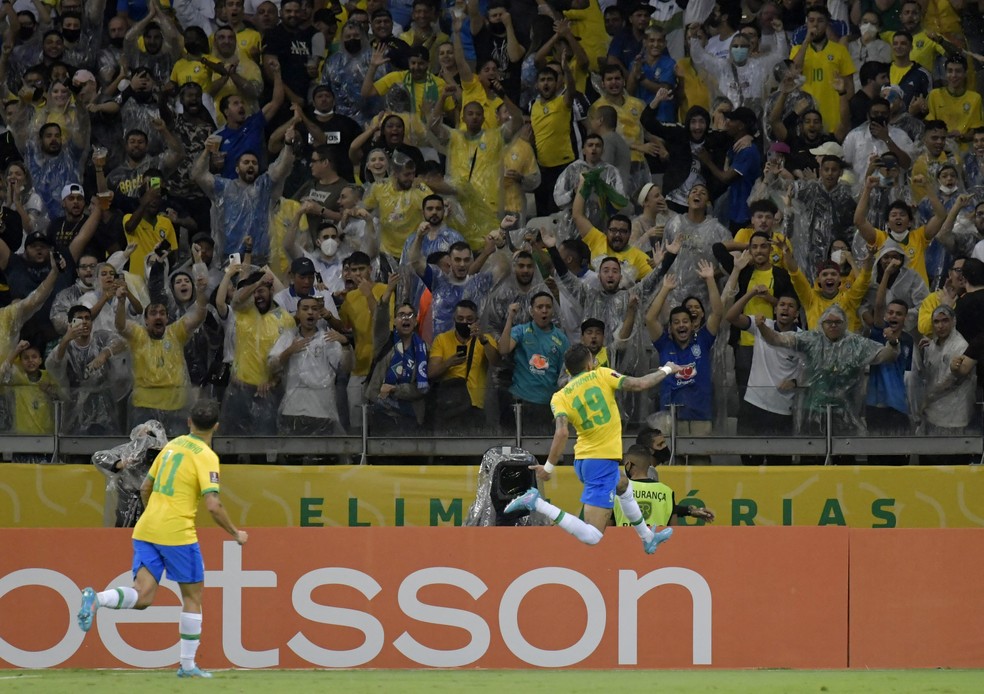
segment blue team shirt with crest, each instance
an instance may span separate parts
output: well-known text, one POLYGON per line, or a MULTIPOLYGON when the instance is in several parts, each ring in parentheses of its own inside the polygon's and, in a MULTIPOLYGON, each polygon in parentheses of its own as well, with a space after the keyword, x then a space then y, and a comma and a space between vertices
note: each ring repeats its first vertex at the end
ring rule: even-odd
POLYGON ((661 409, 668 410, 670 405, 678 405, 678 419, 692 421, 706 421, 712 419, 712 349, 716 337, 704 325, 691 339, 687 345, 681 348, 666 331, 652 344, 659 352, 661 363, 673 362, 684 368, 679 373, 670 375, 661 382, 660 387, 661 409))

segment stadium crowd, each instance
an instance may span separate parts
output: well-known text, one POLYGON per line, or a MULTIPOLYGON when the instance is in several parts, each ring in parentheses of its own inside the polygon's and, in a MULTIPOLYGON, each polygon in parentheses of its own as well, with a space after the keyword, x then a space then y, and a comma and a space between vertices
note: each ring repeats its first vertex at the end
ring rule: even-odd
MULTIPOLYGON (((520 402, 525 433, 551 433, 550 397, 564 379, 563 355, 571 343, 586 343, 601 364, 637 376, 670 361, 685 368, 662 383, 656 401, 627 395, 620 407, 629 424, 665 425, 673 405, 682 435, 724 434, 729 416, 743 435, 819 433, 833 404, 836 433, 943 435, 975 429, 976 370, 984 340, 984 171, 984 115, 977 87, 984 62, 984 3, 971 0, 788 0, 616 2, 612 0, 169 0, 2 0, 0 179, 0 355, 3 391, 0 430, 20 434, 51 433, 55 401, 61 401, 65 435, 118 435, 151 418, 177 434, 199 392, 222 399, 224 435, 330 435, 361 430, 365 406, 372 434, 507 432, 515 427, 514 403, 520 402)), ((577 402, 588 414, 603 402, 577 402)))

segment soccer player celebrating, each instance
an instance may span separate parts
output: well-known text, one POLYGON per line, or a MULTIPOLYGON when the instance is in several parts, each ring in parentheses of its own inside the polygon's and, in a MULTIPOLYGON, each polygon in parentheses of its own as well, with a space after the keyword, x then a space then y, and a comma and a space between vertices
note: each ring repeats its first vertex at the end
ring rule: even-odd
POLYGON ((594 545, 600 541, 611 516, 616 494, 623 514, 641 538, 646 552, 651 554, 672 535, 672 527, 656 533, 645 524, 640 508, 632 493, 631 483, 621 470, 622 450, 622 422, 615 398, 615 390, 640 391, 653 388, 669 375, 681 371, 678 365, 670 363, 643 377, 626 377, 608 368, 598 366, 595 358, 586 345, 578 344, 569 349, 565 356, 565 365, 572 378, 566 386, 554 394, 550 402, 555 421, 555 432, 545 465, 531 465, 538 479, 545 481, 550 479, 557 460, 561 457, 569 435, 568 424, 573 424, 578 437, 575 447, 575 470, 584 487, 581 499, 584 505, 584 520, 565 512, 541 498, 538 487, 533 487, 506 506, 505 513, 523 509, 540 513, 585 544, 594 545))
POLYGON ((81 608, 77 616, 79 626, 85 632, 91 628, 97 608, 144 609, 152 604, 163 573, 179 584, 183 605, 179 623, 180 645, 180 666, 177 672, 178 677, 211 677, 211 673, 202 670, 194 663, 202 626, 202 603, 204 568, 196 534, 195 517, 199 498, 204 496, 208 509, 216 523, 233 536, 239 545, 247 543, 247 532, 235 528, 219 499, 219 459, 211 448, 212 437, 218 425, 220 406, 215 400, 201 399, 192 408, 189 420, 190 434, 173 439, 157 456, 140 490, 146 510, 137 523, 133 535, 133 587, 118 587, 97 593, 90 586, 83 590, 81 608))

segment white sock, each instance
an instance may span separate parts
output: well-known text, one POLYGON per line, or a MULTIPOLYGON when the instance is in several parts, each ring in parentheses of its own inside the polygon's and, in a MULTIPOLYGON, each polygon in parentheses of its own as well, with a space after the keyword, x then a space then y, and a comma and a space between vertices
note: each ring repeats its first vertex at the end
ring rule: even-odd
POLYGON ((569 533, 583 543, 591 545, 597 544, 603 537, 602 532, 578 518, 565 512, 539 497, 536 502, 535 510, 554 522, 557 526, 569 533))
POLYGON ((130 609, 135 606, 138 598, 138 593, 133 587, 117 587, 97 593, 97 599, 99 606, 112 609, 130 609))
POLYGON ((199 646, 202 627, 202 614, 181 612, 179 622, 180 648, 180 665, 185 670, 190 670, 196 667, 195 662, 195 656, 199 646))
POLYGON ((631 479, 625 492, 617 497, 623 514, 637 533, 644 543, 648 542, 652 539, 653 533, 646 523, 639 506, 633 494, 631 479))

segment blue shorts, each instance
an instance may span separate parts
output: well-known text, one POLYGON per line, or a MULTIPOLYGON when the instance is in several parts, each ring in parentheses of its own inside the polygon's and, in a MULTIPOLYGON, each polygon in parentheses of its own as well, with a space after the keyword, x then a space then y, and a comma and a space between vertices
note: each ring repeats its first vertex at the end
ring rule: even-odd
POLYGON ((167 578, 179 583, 198 583, 204 581, 204 566, 198 543, 174 546, 157 544, 134 539, 133 544, 134 549, 132 571, 135 579, 140 567, 146 567, 153 577, 158 584, 166 570, 167 578))
POLYGON ((610 459, 580 459, 574 461, 574 469, 584 488, 581 498, 582 503, 596 507, 613 509, 615 500, 615 492, 620 476, 620 462, 610 459))

